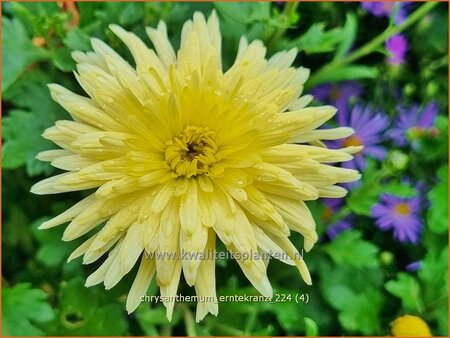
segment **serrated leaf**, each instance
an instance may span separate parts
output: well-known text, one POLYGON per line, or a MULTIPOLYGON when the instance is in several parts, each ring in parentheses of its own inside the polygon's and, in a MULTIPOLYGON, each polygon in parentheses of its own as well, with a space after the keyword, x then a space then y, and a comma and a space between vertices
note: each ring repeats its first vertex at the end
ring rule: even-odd
POLYGON ((402 301, 403 308, 406 312, 411 311, 416 311, 420 313, 423 307, 421 296, 421 291, 420 286, 416 279, 412 276, 405 273, 399 273, 396 280, 388 281, 385 285, 386 290, 396 297, 401 299, 402 301))
POLYGON ((48 322, 54 318, 54 313, 50 305, 46 302, 47 296, 44 291, 37 289, 32 289, 30 284, 29 283, 18 284, 11 288, 4 286, 2 290, 2 307, 3 335, 8 336, 40 336, 45 333, 35 325, 48 322))
POLYGON ((75 63, 71 56, 71 52, 68 48, 64 47, 55 50, 52 55, 52 59, 55 66, 60 70, 64 72, 71 72, 76 69, 75 68, 75 63))
POLYGON ((3 137, 4 141, 2 149, 2 163, 5 169, 13 169, 26 165, 27 172, 29 176, 34 176, 43 173, 49 173, 53 170, 49 164, 35 159, 36 154, 41 151, 55 147, 52 143, 44 139, 41 135, 45 129, 51 126, 56 120, 67 118, 68 114, 57 104, 51 98, 46 83, 50 82, 49 77, 40 71, 34 71, 19 79, 5 94, 5 99, 13 104, 13 105, 25 109, 16 109, 8 112, 3 117, 3 137))
POLYGON ((257 2, 253 3, 249 2, 215 2, 214 5, 217 10, 220 14, 229 18, 237 23, 244 24, 249 24, 256 21, 262 21, 270 19, 270 3, 264 2, 257 2))
POLYGON ((333 51, 338 43, 342 41, 343 37, 341 28, 334 28, 325 32, 326 23, 316 23, 311 26, 305 33, 296 39, 291 41, 287 43, 288 47, 297 47, 299 51, 302 51, 308 54, 324 53, 333 51))
POLYGON ((422 262, 421 267, 418 273, 419 278, 429 286, 429 290, 435 295, 440 292, 445 293, 448 288, 448 273, 447 275, 448 267, 448 245, 443 250, 439 250, 439 251, 434 248, 428 251, 423 261, 422 262))
POLYGON ((445 234, 448 230, 448 165, 444 165, 438 170, 437 174, 439 181, 428 194, 428 198, 430 202, 430 206, 428 210, 427 217, 427 224, 431 231, 437 234, 445 234))
POLYGON ((383 299, 379 291, 368 287, 362 294, 354 294, 348 298, 346 306, 339 313, 338 318, 342 326, 347 330, 353 333, 361 333, 365 335, 379 335, 380 331, 380 314, 383 303, 383 299))
POLYGON ((59 299, 60 301, 60 327, 57 333, 60 335, 104 335, 119 336, 124 334, 127 329, 127 322, 125 317, 123 304, 119 304, 109 301, 106 305, 101 299, 105 291, 98 287, 86 288, 84 282, 80 277, 67 282, 63 282, 61 286, 59 299))
POLYGON ((77 50, 85 52, 91 50, 90 37, 85 33, 81 30, 77 28, 70 30, 63 41, 63 42, 71 51, 77 50))
MULTIPOLYGON (((339 312, 339 320, 342 326, 348 331, 355 333, 363 333, 371 335, 379 335, 379 316, 382 306, 382 300, 379 291, 383 284, 383 275, 380 269, 376 268, 364 268, 356 269, 350 265, 337 265, 328 260, 321 260, 319 267, 319 285, 320 291, 325 301, 332 307, 339 312), (373 304, 371 302, 371 296, 361 296, 367 294, 374 295, 373 304), (367 306, 367 310, 362 310, 363 306, 367 306)), ((329 335, 336 335, 336 331, 332 331, 329 335)), ((318 325, 321 329, 323 325, 318 325)), ((325 335, 323 331, 321 335, 325 335)))
POLYGON ((25 70, 29 66, 35 62, 43 60, 47 58, 48 54, 45 50, 37 47, 33 45, 22 23, 16 19, 10 19, 3 17, 2 20, 2 71, 2 93, 6 91, 21 75, 25 70))
POLYGON ((378 266, 378 261, 376 256, 378 252, 378 248, 374 245, 366 241, 361 238, 361 233, 357 231, 351 230, 339 234, 331 243, 326 245, 324 249, 337 264, 344 265, 348 264, 358 268, 363 267, 374 267, 378 266))
POLYGON ((29 157, 34 158, 38 151, 52 148, 51 143, 41 137, 42 131, 49 126, 48 120, 42 119, 37 115, 27 111, 19 110, 15 110, 10 112, 7 116, 3 118, 3 136, 5 140, 2 150, 2 164, 5 169, 14 169, 26 164, 29 157))
POLYGON ((40 244, 39 248, 36 254, 36 257, 38 261, 49 267, 55 267, 64 262, 70 254, 77 246, 77 241, 69 242, 65 242, 61 240, 64 229, 63 227, 59 227, 45 230, 39 230, 38 227, 46 219, 42 218, 34 222, 32 226, 33 234, 40 244))

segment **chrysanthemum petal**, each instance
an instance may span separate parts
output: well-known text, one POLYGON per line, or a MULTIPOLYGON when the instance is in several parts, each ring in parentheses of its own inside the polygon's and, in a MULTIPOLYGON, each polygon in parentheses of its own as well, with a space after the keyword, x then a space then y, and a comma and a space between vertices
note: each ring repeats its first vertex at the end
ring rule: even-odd
POLYGON ((127 231, 122 243, 121 241, 121 246, 115 262, 108 270, 105 275, 104 285, 107 290, 110 289, 120 281, 124 275, 128 273, 134 265, 143 251, 143 247, 140 240, 142 232, 142 225, 139 223, 134 223, 127 231))
POLYGON ((161 20, 158 25, 157 30, 147 26, 146 30, 147 34, 151 40, 157 52, 159 57, 164 65, 168 68, 172 64, 176 64, 176 56, 174 51, 168 39, 167 30, 166 24, 161 20))
POLYGON ((226 247, 234 255, 236 260, 247 278, 253 285, 263 296, 268 297, 272 297, 273 291, 267 276, 266 271, 266 267, 263 259, 258 257, 254 257, 253 253, 248 253, 239 252, 233 244, 226 247))
POLYGON ((196 322, 200 322, 205 317, 208 312, 216 316, 218 313, 218 308, 216 292, 215 263, 215 258, 213 254, 216 246, 215 240, 216 236, 213 230, 211 228, 208 232, 208 238, 204 253, 204 258, 199 266, 195 283, 195 288, 196 294, 200 297, 201 301, 197 303, 196 322))
POLYGON ((137 274, 128 294, 126 304, 126 309, 129 314, 137 308, 141 302, 141 297, 144 296, 152 280, 153 276, 155 272, 155 264, 154 260, 147 259, 143 255, 137 274))
POLYGON ((85 286, 88 287, 96 285, 103 282, 105 278, 105 276, 110 267, 114 264, 121 247, 121 241, 116 244, 116 245, 110 252, 107 259, 105 260, 99 268, 90 275, 88 277, 86 281, 85 286))
POLYGON ((89 247, 95 239, 97 235, 93 235, 74 250, 69 257, 68 256, 67 262, 69 262, 85 254, 89 247))
POLYGON ((171 321, 174 307, 175 303, 175 298, 177 291, 181 274, 181 269, 182 269, 180 260, 176 260, 175 264, 174 271, 171 281, 168 285, 160 285, 160 293, 163 298, 168 301, 163 302, 166 308, 166 316, 169 321, 171 321))

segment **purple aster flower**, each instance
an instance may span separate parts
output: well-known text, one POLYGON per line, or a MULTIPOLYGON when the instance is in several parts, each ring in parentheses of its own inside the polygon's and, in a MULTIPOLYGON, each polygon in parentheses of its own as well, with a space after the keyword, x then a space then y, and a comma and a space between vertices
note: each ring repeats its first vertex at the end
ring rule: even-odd
POLYGON ((331 148, 340 148, 350 146, 358 146, 363 145, 364 149, 355 155, 353 160, 345 162, 341 165, 346 168, 363 170, 365 167, 365 156, 369 156, 381 161, 386 157, 386 149, 378 144, 383 140, 382 134, 389 125, 389 119, 381 112, 374 113, 370 108, 357 105, 350 111, 338 111, 337 116, 338 124, 342 126, 348 126, 354 129, 355 133, 351 136, 345 139, 327 142, 331 148))
MULTIPOLYGON (((339 198, 325 198, 324 201, 325 206, 322 218, 325 222, 329 222, 334 214, 337 213, 342 206, 345 199, 339 198)), ((332 239, 336 237, 340 233, 348 229, 352 228, 351 216, 347 216, 333 224, 330 225, 326 231, 329 238, 332 239)))
POLYGON ((405 267, 406 271, 410 272, 414 272, 419 270, 421 267, 422 262, 420 261, 416 261, 409 264, 405 267))
POLYGON ((435 102, 431 102, 422 109, 417 105, 399 107, 399 113, 392 129, 387 132, 387 136, 391 138, 397 146, 404 146, 408 144, 408 138, 415 139, 419 138, 425 134, 433 134, 437 131, 433 127, 439 108, 438 104, 435 102))
POLYGON ((405 62, 405 58, 408 48, 408 43, 404 35, 400 34, 395 34, 388 39, 387 39, 385 43, 385 47, 389 55, 387 60, 390 64, 395 66, 403 64, 405 62))
POLYGON ((347 81, 342 83, 334 84, 326 84, 320 85, 312 89, 311 93, 318 101, 335 106, 339 111, 348 110, 350 100, 359 96, 362 92, 362 86, 354 81, 347 81))
POLYGON ((417 244, 419 240, 423 225, 421 220, 418 214, 421 201, 420 195, 409 198, 403 198, 386 194, 381 194, 379 203, 373 206, 371 211, 372 216, 376 218, 375 223, 377 227, 384 231, 390 230, 392 229, 394 233, 394 238, 403 243, 408 242, 415 244, 417 244))
POLYGON ((408 12, 408 7, 412 4, 407 2, 387 2, 389 1, 381 2, 371 2, 367 1, 361 3, 362 8, 373 15, 377 17, 390 17, 394 8, 394 4, 398 3, 398 10, 395 18, 394 19, 395 24, 400 24, 407 18, 408 12))

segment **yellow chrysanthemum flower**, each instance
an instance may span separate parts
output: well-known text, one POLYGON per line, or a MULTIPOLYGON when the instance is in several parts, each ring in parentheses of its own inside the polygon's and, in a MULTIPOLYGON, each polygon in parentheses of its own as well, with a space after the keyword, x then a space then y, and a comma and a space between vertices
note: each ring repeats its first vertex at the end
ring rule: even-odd
POLYGON ((419 317, 411 315, 404 315, 397 318, 392 324, 392 335, 396 337, 431 337, 432 335, 428 326, 426 322, 419 317))
MULTIPOLYGON (((171 318, 174 303, 170 297, 176 295, 181 273, 199 297, 215 298, 215 262, 213 253, 217 235, 231 253, 242 254, 236 259, 247 278, 262 295, 272 296, 272 289, 266 274, 266 257, 254 253, 270 253, 288 264, 296 266, 307 284, 311 284, 311 278, 302 257, 288 238, 291 229, 304 236, 304 250, 309 251, 317 240, 314 221, 304 201, 325 197, 343 197, 347 190, 334 184, 358 180, 358 172, 325 164, 350 160, 359 147, 334 150, 326 149, 320 141, 347 137, 353 132, 350 128, 316 129, 335 114, 335 108, 328 106, 305 108, 312 98, 309 94, 299 97, 309 73, 305 68, 291 68, 297 50, 279 52, 266 61, 263 43, 257 40, 250 43, 242 37, 235 63, 224 73, 221 64, 221 38, 218 19, 214 11, 207 21, 201 13, 195 13, 193 19, 184 24, 181 35, 181 45, 177 55, 168 40, 166 25, 162 21, 156 29, 146 29, 156 51, 151 50, 135 35, 116 25, 109 27, 129 48, 136 63, 135 69, 102 41, 92 38, 93 53, 74 52, 73 57, 77 63, 77 79, 90 98, 77 95, 56 84, 49 85, 52 97, 70 113, 74 121, 59 121, 42 135, 64 149, 40 152, 38 158, 68 172, 44 180, 31 187, 35 194, 49 194, 90 189, 97 190, 66 211, 41 225, 40 229, 47 229, 70 221, 62 240, 71 241, 89 232, 92 236, 72 253, 69 260, 83 255, 83 264, 92 263, 109 251, 106 261, 87 279, 86 286, 102 283, 110 290, 140 260, 140 266, 128 296, 126 307, 130 313, 137 308, 154 275, 162 296, 166 297, 167 317, 171 318)), ((197 322, 208 313, 217 314, 218 308, 216 301, 200 301, 197 307, 197 322)))

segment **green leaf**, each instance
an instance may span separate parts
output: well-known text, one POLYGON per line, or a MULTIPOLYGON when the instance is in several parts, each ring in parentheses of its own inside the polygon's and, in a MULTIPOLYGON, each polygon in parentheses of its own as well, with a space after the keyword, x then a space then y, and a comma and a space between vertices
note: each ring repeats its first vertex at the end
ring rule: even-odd
POLYGON ((13 105, 25 109, 16 109, 8 112, 3 118, 3 136, 4 142, 2 150, 2 165, 7 169, 13 169, 26 165, 28 175, 33 176, 43 173, 49 173, 53 170, 48 163, 38 161, 35 157, 38 152, 56 147, 51 142, 44 139, 41 135, 45 129, 51 126, 57 119, 66 119, 68 115, 62 108, 51 99, 46 83, 50 82, 49 77, 40 71, 34 71, 19 79, 5 94, 5 99, 11 102, 13 105))
POLYGON ((318 326, 316 322, 310 318, 308 317, 304 317, 305 326, 306 332, 306 336, 318 336, 319 332, 318 326))
POLYGON ((326 332, 328 331, 325 328, 329 327, 333 319, 329 312, 327 311, 327 307, 324 303, 317 289, 300 289, 294 290, 277 288, 273 291, 278 294, 292 295, 292 301, 284 302, 277 302, 266 304, 270 311, 274 313, 279 324, 288 335, 304 335, 309 333, 312 334, 314 333, 312 321, 326 332), (298 304, 294 301, 296 293, 307 293, 309 297, 309 301, 308 303, 300 301, 298 304), (303 321, 300 319, 307 317, 311 320, 308 320, 303 321))
MULTIPOLYGON (((159 306, 155 306, 153 309, 149 306, 140 306, 136 312, 136 316, 137 320, 145 335, 158 335, 157 326, 162 325, 166 325, 168 322, 166 315, 166 311, 165 307, 159 306)), ((172 321, 172 323, 175 324, 179 322, 181 318, 181 313, 178 307, 175 306, 172 321)))
POLYGON ((58 335, 97 335, 108 336, 106 335, 118 336, 123 335, 127 329, 127 322, 124 315, 124 304, 118 304, 110 301, 106 303, 100 298, 105 296, 105 290, 98 287, 86 288, 81 277, 62 283, 60 291, 60 328, 58 328, 58 335))
POLYGON ((38 226, 48 218, 41 218, 34 222, 32 226, 34 235, 41 245, 36 254, 36 257, 38 261, 49 267, 56 267, 65 261, 73 250, 77 247, 79 241, 65 242, 61 240, 65 228, 61 227, 43 230, 39 230, 38 226))
POLYGON ((71 51, 67 48, 63 47, 55 50, 52 55, 52 59, 55 66, 60 70, 64 72, 71 72, 76 69, 75 68, 75 62, 72 58, 71 55, 71 51))
POLYGON ((35 325, 51 321, 54 317, 54 313, 50 305, 46 303, 47 295, 41 289, 32 289, 28 283, 18 284, 11 288, 4 286, 2 290, 2 307, 3 335, 10 336, 40 336, 45 333, 35 325))
POLYGON ((346 201, 348 206, 351 211, 358 215, 370 216, 371 212, 371 208, 377 201, 379 196, 383 190, 382 186, 379 183, 379 175, 381 175, 380 171, 377 167, 375 161, 368 159, 366 168, 362 175, 361 181, 361 185, 351 190, 349 195, 346 201))
POLYGON ((351 333, 357 332, 366 335, 379 335, 380 331, 380 313, 382 308, 383 302, 382 296, 378 290, 370 288, 367 288, 363 293, 357 294, 353 293, 347 300, 345 307, 341 309, 338 318, 343 327, 351 333))
POLYGON ((428 198, 430 202, 430 206, 428 210, 427 217, 427 224, 431 231, 437 234, 445 234, 448 230, 448 165, 444 165, 438 170, 437 174, 439 181, 428 194, 428 198))
POLYGON ((3 118, 3 136, 5 140, 2 150, 2 164, 5 169, 14 169, 26 164, 28 160, 35 157, 36 153, 41 150, 48 149, 52 147, 50 142, 41 137, 42 131, 50 125, 47 121, 30 112, 21 110, 15 110, 10 112, 7 116, 3 118))
POLYGON ((81 30, 77 28, 70 30, 67 34, 63 42, 70 50, 77 50, 85 52, 91 50, 90 37, 85 33, 81 30))
POLYGON ((343 37, 341 28, 336 28, 326 31, 325 30, 326 23, 316 23, 311 26, 306 32, 298 38, 294 40, 288 42, 288 47, 297 47, 299 51, 302 51, 308 54, 324 53, 333 51, 338 43, 342 41, 343 37))
POLYGON ((397 280, 388 281, 385 285, 386 290, 395 296, 402 300, 403 309, 407 312, 412 311, 422 312, 423 305, 422 303, 420 286, 416 279, 412 276, 405 273, 399 273, 397 276, 397 280))
POLYGON ((436 250, 435 248, 428 251, 423 261, 422 262, 421 267, 418 273, 420 280, 424 282, 426 287, 425 294, 428 290, 431 296, 428 299, 434 299, 438 298, 439 294, 446 294, 448 287, 448 245, 442 250, 436 250))
POLYGON ((132 2, 134 3, 129 3, 122 7, 121 13, 120 13, 118 18, 119 20, 119 24, 123 26, 130 26, 137 23, 142 20, 144 16, 144 12, 143 5, 142 3, 138 3, 132 2))
POLYGON ((357 231, 351 230, 339 234, 331 243, 324 246, 324 249, 336 263, 340 265, 345 264, 351 265, 358 268, 365 267, 374 267, 378 266, 378 262, 377 258, 378 248, 374 245, 361 239, 361 233, 357 231))
POLYGON ((337 48, 335 55, 334 60, 342 59, 348 52, 352 46, 357 34, 358 24, 356 17, 353 13, 347 13, 346 20, 345 24, 342 29, 342 40, 337 48))
POLYGON ((422 139, 417 140, 418 146, 418 151, 422 157, 426 161, 437 161, 448 156, 448 118, 444 116, 438 116, 436 119, 435 126, 437 130, 437 133, 425 134, 422 139))
POLYGON ((400 197, 407 198, 415 196, 417 193, 416 189, 410 185, 405 183, 393 182, 383 186, 383 193, 387 194, 391 194, 400 197))
POLYGON ((222 15, 228 18, 237 23, 244 24, 249 24, 256 21, 267 21, 270 17, 270 3, 266 2, 256 2, 252 3, 248 2, 215 2, 214 5, 220 15, 222 15))
MULTIPOLYGON (((380 269, 366 268, 356 269, 350 265, 339 265, 333 264, 328 260, 321 260, 319 267, 319 286, 322 296, 329 305, 339 312, 338 318, 342 326, 348 331, 352 333, 363 333, 369 335, 378 335, 381 333, 379 329, 380 312, 383 304, 382 297, 379 291, 383 284, 383 276, 380 269)), ((336 331, 332 331, 329 335, 335 335, 336 331)), ((323 325, 318 325, 321 329, 323 325)))
POLYGON ((2 68, 3 72, 2 77, 2 93, 6 91, 21 75, 25 71, 27 67, 36 62, 47 58, 48 54, 45 50, 37 47, 32 44, 22 23, 16 19, 11 20, 4 17, 2 19, 2 38, 3 42, 2 47, 2 68))
POLYGON ((420 270, 418 272, 418 276, 421 282, 424 302, 428 317, 437 319, 439 330, 432 332, 436 335, 448 336, 448 245, 444 249, 438 250, 434 247, 430 248, 422 262, 420 270))
POLYGON ((377 77, 379 72, 375 67, 368 66, 364 65, 353 64, 348 66, 343 66, 328 70, 326 73, 322 73, 321 75, 314 78, 314 85, 317 85, 323 83, 345 81, 349 80, 366 79, 372 79, 377 77))

